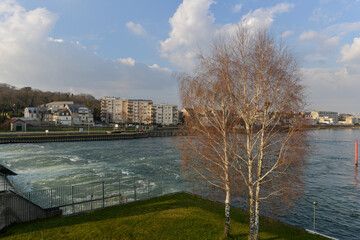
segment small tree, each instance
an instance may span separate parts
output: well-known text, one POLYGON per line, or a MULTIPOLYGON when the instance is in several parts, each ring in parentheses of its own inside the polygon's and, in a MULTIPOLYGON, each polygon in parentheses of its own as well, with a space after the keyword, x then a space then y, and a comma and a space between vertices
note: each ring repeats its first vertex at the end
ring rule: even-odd
POLYGON ((189 167, 213 185, 225 190, 226 194, 225 202, 226 216, 225 234, 230 222, 227 210, 227 205, 230 201, 230 185, 235 182, 247 190, 243 193, 248 197, 250 218, 249 231, 249 239, 258 239, 260 202, 272 196, 279 196, 290 201, 300 188, 296 184, 301 183, 301 172, 307 147, 304 128, 305 123, 299 113, 304 107, 303 87, 300 83, 298 67, 293 56, 285 46, 277 43, 267 30, 254 31, 240 26, 236 32, 224 41, 216 41, 208 57, 201 55, 199 68, 192 77, 182 75, 180 88, 183 106, 199 110, 185 120, 186 128, 190 136, 184 145, 184 152, 193 154, 184 154, 184 167, 189 171, 189 167))
MULTIPOLYGON (((225 218, 224 237, 229 236, 230 226, 231 175, 231 166, 233 162, 233 139, 232 132, 237 122, 234 118, 234 107, 228 104, 231 99, 227 92, 226 83, 221 75, 222 67, 212 65, 208 58, 200 56, 201 63, 193 77, 185 74, 178 75, 182 104, 188 111, 185 120, 184 129, 187 133, 187 137, 182 139, 181 145, 183 152, 183 170, 189 176, 195 179, 199 177, 211 185, 222 190, 225 194, 225 218)), ((218 61, 219 65, 228 64, 227 59, 223 59, 224 62, 218 61)))
POLYGON ((261 200, 265 200, 272 196, 280 196, 284 199, 290 200, 300 189, 297 184, 301 183, 301 173, 307 146, 305 139, 305 121, 299 113, 304 107, 303 87, 300 83, 299 70, 294 57, 285 46, 276 42, 266 30, 251 32, 247 29, 239 28, 236 34, 231 40, 228 53, 232 63, 231 73, 227 79, 228 93, 231 97, 231 105, 236 108, 236 115, 244 122, 244 129, 242 134, 237 134, 237 148, 233 148, 236 161, 235 169, 241 177, 241 182, 248 190, 250 220, 249 233, 249 239, 257 239, 259 228, 259 204, 261 200))

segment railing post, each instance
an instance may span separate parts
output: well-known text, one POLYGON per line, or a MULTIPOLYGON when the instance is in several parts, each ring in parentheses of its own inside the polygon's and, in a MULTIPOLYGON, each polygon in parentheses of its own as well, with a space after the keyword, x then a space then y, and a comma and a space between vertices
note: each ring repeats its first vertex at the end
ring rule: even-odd
POLYGON ((121 180, 119 177, 119 204, 121 204, 121 180))
POLYGON ((134 201, 136 201, 136 189, 135 176, 134 179, 134 201))
POLYGON ((161 194, 160 195, 164 194, 163 193, 163 175, 161 172, 161 194))
POLYGON ((150 185, 149 178, 147 178, 147 198, 149 198, 150 194, 149 196, 150 192, 150 188, 149 190, 150 185))
POLYGON ((315 201, 313 202, 314 208, 314 214, 313 219, 314 217, 313 223, 314 233, 316 230, 316 208, 317 202, 315 201))
POLYGON ((50 208, 52 208, 52 189, 50 189, 50 208))
POLYGON ((105 205, 105 201, 104 194, 105 196, 104 190, 105 192, 104 185, 104 180, 102 183, 102 199, 103 203, 102 206, 104 209, 105 205))
MULTIPOLYGON (((28 219, 30 222, 31 218, 31 204, 28 204, 28 219)), ((31 201, 31 192, 28 193, 28 199, 30 203, 31 201)))
POLYGON ((93 210, 93 192, 92 183, 90 183, 91 193, 90 198, 91 196, 91 203, 90 201, 91 205, 91 210, 93 210))
POLYGON ((74 204, 74 186, 71 186, 71 192, 72 206, 72 212, 75 213, 74 204))

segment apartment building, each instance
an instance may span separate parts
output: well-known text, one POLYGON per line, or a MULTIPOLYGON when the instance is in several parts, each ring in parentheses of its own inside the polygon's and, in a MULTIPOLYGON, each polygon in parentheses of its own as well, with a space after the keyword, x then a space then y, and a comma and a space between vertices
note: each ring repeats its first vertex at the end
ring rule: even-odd
POLYGON ((101 99, 101 117, 102 121, 108 123, 112 122, 115 123, 127 123, 131 122, 136 123, 143 123, 147 124, 152 123, 154 119, 153 102, 152 100, 136 99, 127 99, 129 100, 119 98, 111 97, 105 97, 101 99))
POLYGON ((157 124, 168 125, 177 125, 179 122, 179 113, 178 109, 176 105, 172 105, 160 104, 159 105, 155 105, 155 109, 156 117, 155 115, 156 122, 157 124))
POLYGON ((134 99, 129 99, 127 102, 127 107, 128 111, 127 114, 127 118, 129 122, 140 123, 150 124, 153 120, 153 112, 152 108, 153 106, 153 102, 152 100, 134 99))

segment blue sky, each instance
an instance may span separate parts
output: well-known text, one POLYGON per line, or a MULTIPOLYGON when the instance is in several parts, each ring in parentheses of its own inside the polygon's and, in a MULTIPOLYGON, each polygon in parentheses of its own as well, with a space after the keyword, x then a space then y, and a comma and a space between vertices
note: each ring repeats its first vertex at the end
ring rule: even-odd
POLYGON ((30 86, 37 89, 78 93, 90 93, 98 98, 109 96, 152 99, 156 103, 178 104, 177 82, 172 76, 172 71, 191 71, 195 63, 195 57, 199 49, 206 50, 212 38, 233 30, 240 21, 245 22, 253 28, 268 26, 275 37, 281 37, 295 53, 302 70, 303 82, 306 86, 309 105, 308 110, 329 110, 354 113, 359 112, 360 64, 360 1, 352 0, 308 0, 286 1, 264 0, 150 0, 125 1, 119 0, 0 0, 0 82, 9 84, 19 87, 30 86))

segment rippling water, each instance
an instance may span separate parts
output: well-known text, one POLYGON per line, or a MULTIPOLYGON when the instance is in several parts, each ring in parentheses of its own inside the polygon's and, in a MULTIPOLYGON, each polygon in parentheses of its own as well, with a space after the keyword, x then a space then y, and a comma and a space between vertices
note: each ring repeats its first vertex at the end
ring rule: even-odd
MULTIPOLYGON (((141 139, 112 141, 26 144, 20 144, 0 145, 0 162, 20 175, 14 177, 14 182, 20 190, 25 191, 91 182, 103 179, 115 179, 121 176, 135 175, 157 177, 161 174, 164 179, 175 180, 180 178, 181 158, 179 153, 174 146, 174 138, 149 138, 141 139)), ((317 130, 312 132, 313 138, 311 144, 315 147, 307 162, 306 169, 304 197, 296 203, 296 207, 282 220, 302 228, 313 229, 313 201, 317 201, 316 218, 316 228, 318 232, 342 239, 360 239, 360 176, 358 176, 360 169, 354 167, 354 140, 360 137, 360 130, 354 129, 347 129, 343 130, 317 130)), ((171 191, 184 189, 183 185, 173 183, 171 191)))

